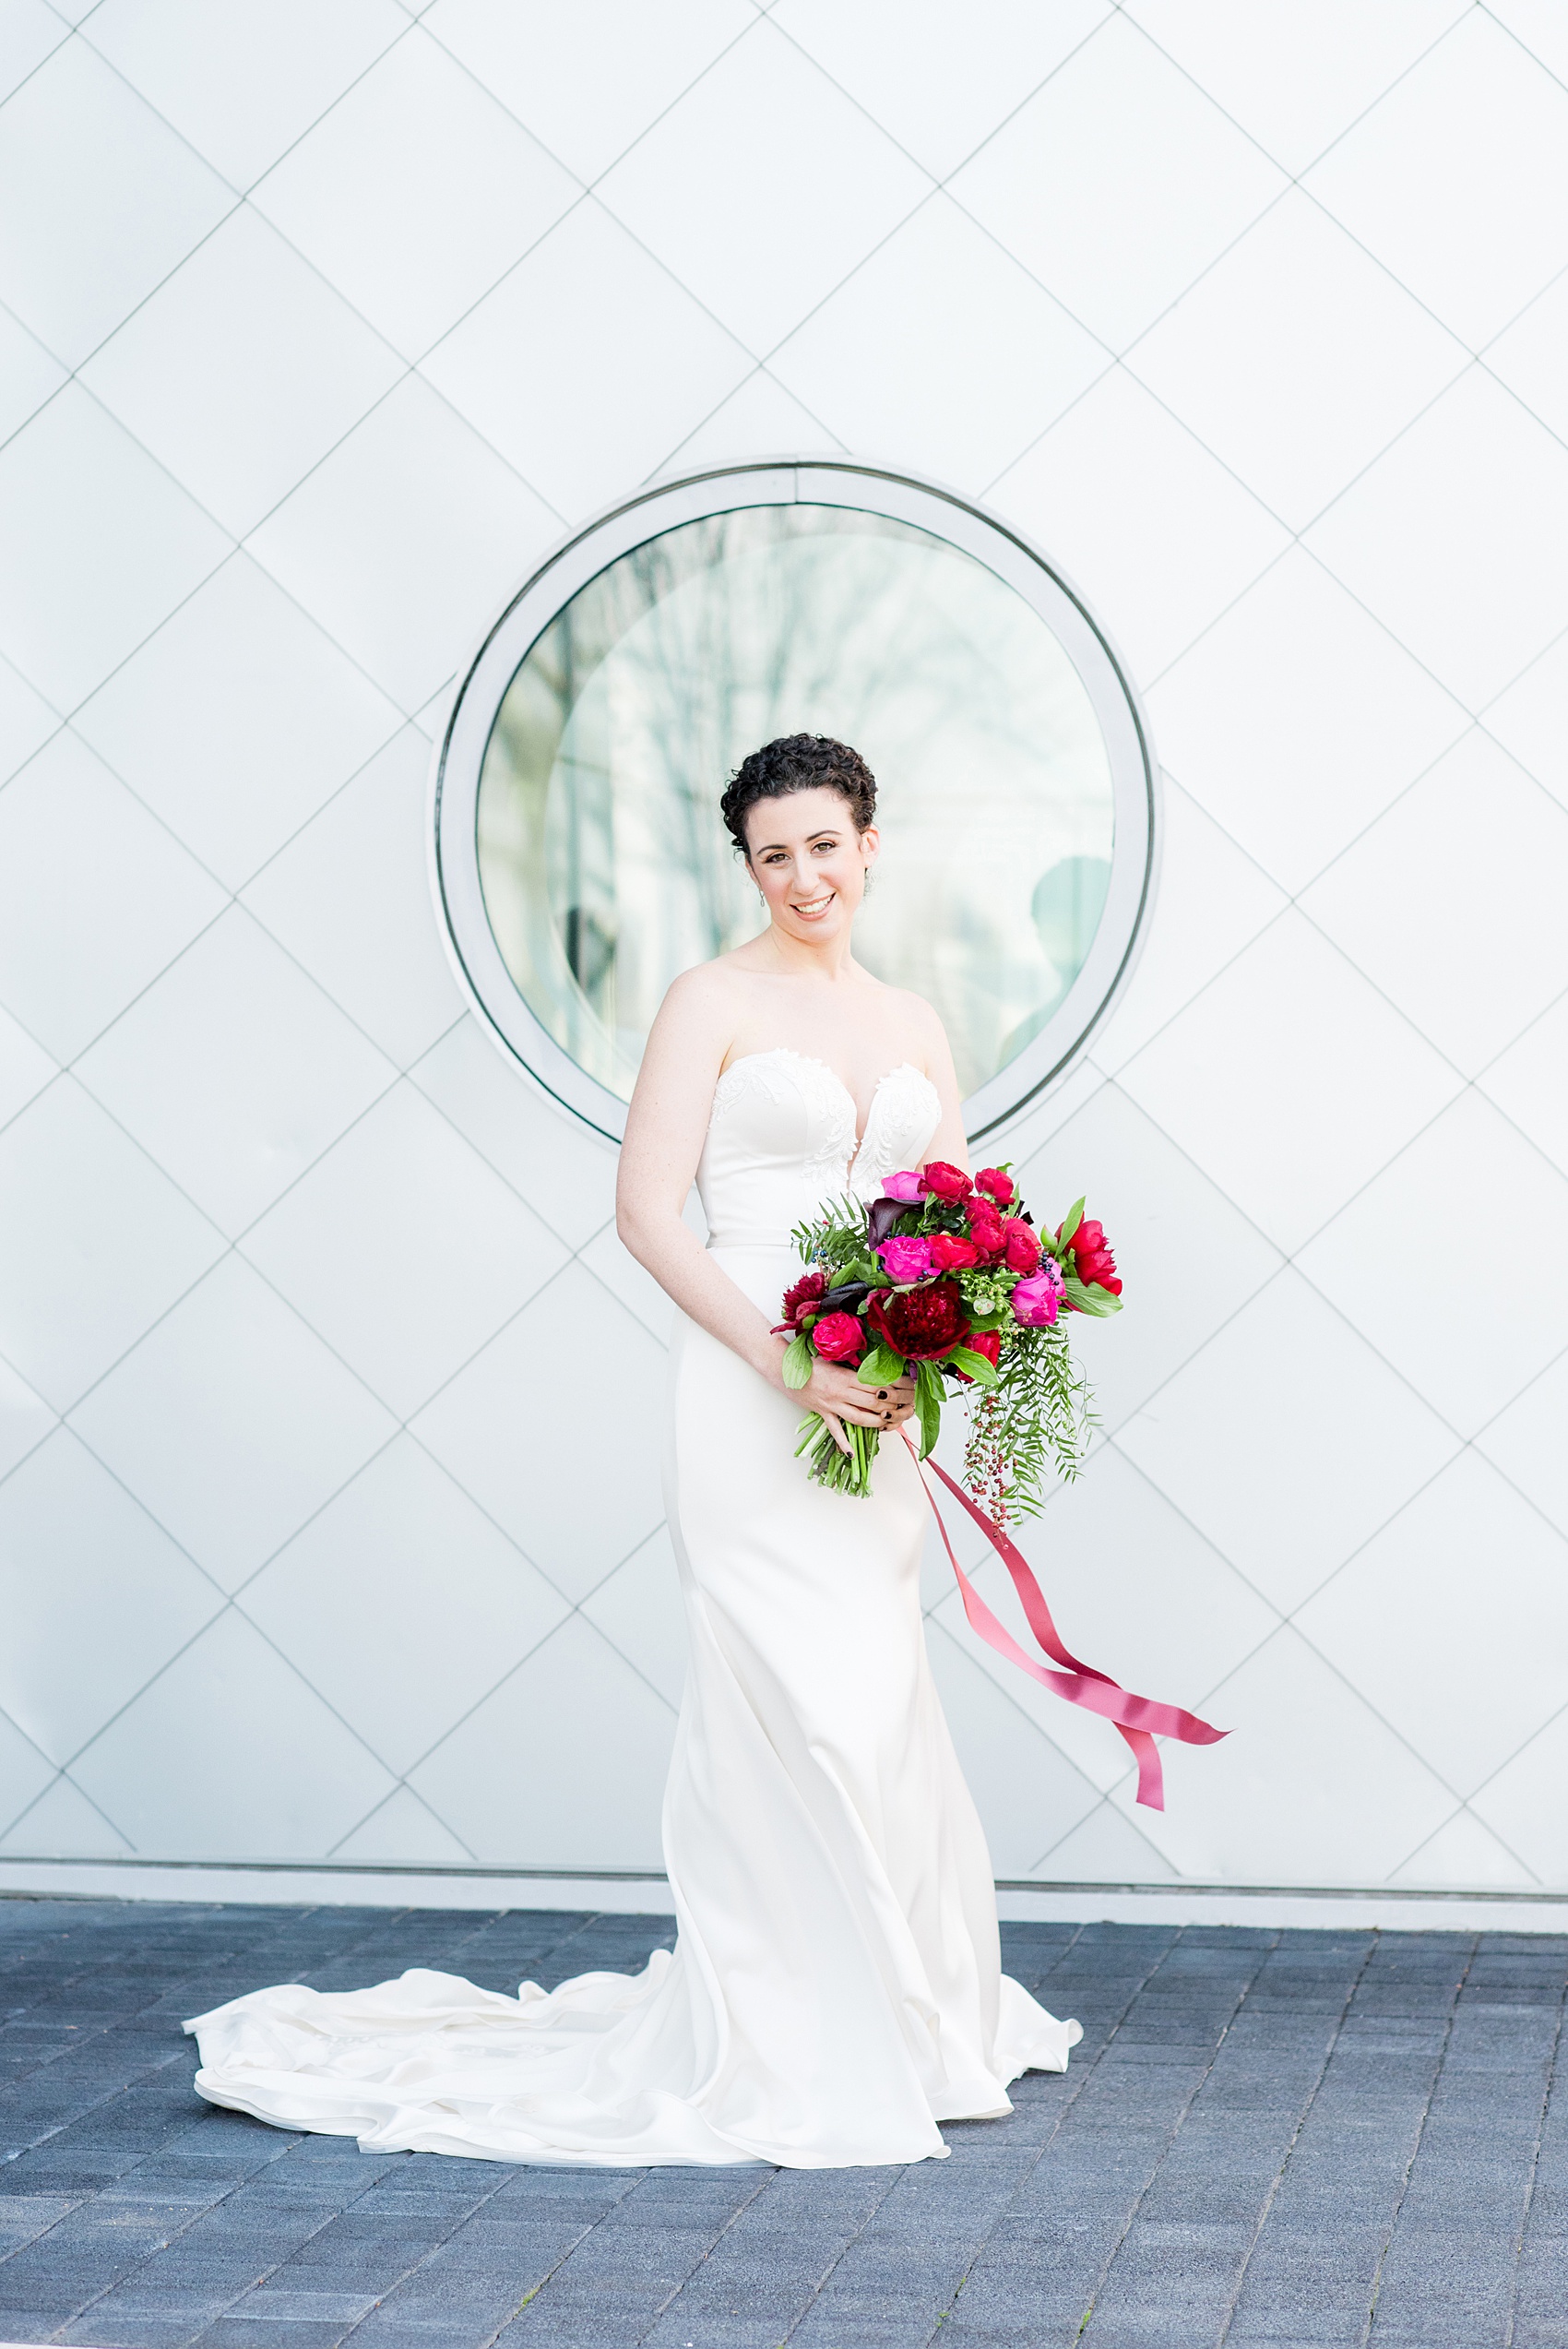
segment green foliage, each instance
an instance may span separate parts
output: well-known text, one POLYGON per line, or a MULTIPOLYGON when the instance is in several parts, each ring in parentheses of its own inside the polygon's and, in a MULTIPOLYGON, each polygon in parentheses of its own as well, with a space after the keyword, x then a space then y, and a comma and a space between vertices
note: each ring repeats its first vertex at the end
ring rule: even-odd
POLYGON ((785 1387, 791 1389, 802 1389, 808 1384, 813 1373, 814 1351, 809 1341, 804 1336, 797 1334, 790 1341, 782 1358, 781 1372, 785 1387))
MULTIPOLYGON (((1008 1300, 1020 1276, 1002 1264, 964 1269, 943 1278, 956 1280, 975 1332, 1001 1331, 1003 1341, 997 1368, 968 1346, 958 1347, 949 1360, 973 1380, 963 1391, 970 1424, 963 1482, 997 1523, 1039 1512, 1050 1476, 1075 1477, 1095 1424, 1087 1383, 1074 1365, 1065 1320, 1047 1328, 1022 1328, 1013 1319, 1008 1300)), ((825 1271, 833 1288, 858 1282, 874 1289, 888 1285, 885 1270, 870 1253, 865 1203, 847 1196, 827 1205, 814 1222, 799 1224, 791 1236, 802 1261, 825 1271)), ((810 1474, 829 1489, 861 1496, 869 1491, 879 1431, 849 1426, 849 1451, 842 1451, 814 1412, 802 1422, 797 1453, 810 1453, 810 1474)), ((907 1364, 895 1350, 877 1341, 860 1366, 857 1377, 867 1387, 884 1386, 915 1371, 921 1457, 925 1458, 938 1439, 942 1404, 956 1398, 936 1364, 907 1364)), ((1084 1284, 1075 1274, 1069 1245, 1083 1221, 1086 1201, 1080 1198, 1063 1220, 1062 1239, 1041 1230, 1040 1245, 1063 1266, 1067 1300, 1087 1317, 1104 1318, 1121 1310, 1121 1300, 1097 1283, 1084 1284)), ((930 1197, 904 1208, 892 1225, 899 1235, 967 1233, 968 1218, 959 1204, 930 1197)), ((797 1338, 785 1354, 786 1384, 804 1385, 814 1359, 808 1340, 797 1338), (800 1377, 791 1376, 791 1360, 802 1365, 800 1377)))
POLYGON ((879 1446, 879 1431, 844 1422, 849 1450, 841 1449, 820 1415, 814 1410, 800 1422, 795 1456, 810 1451, 809 1473, 813 1481, 853 1497, 867 1497, 871 1490, 871 1472, 879 1446))
POLYGON ((868 1255, 866 1206, 861 1200, 849 1196, 827 1204, 814 1222, 795 1226, 790 1239, 803 1263, 826 1268, 835 1284, 853 1278, 880 1283, 885 1277, 868 1255))
POLYGON ((1051 1472, 1069 1482, 1078 1473, 1095 1422, 1087 1380, 1075 1365, 1066 1331, 1060 1324, 1019 1333, 1003 1347, 995 1383, 979 1394, 970 1407, 970 1434, 965 1460, 965 1484, 1000 1525, 1011 1517, 1038 1515, 1044 1500, 1043 1488, 1051 1472))
POLYGON ((933 1448, 938 1438, 944 1392, 940 1373, 931 1362, 923 1360, 917 1366, 916 1408, 921 1428, 920 1457, 923 1460, 933 1448))
POLYGON ((1067 1300, 1079 1311, 1094 1318, 1106 1318, 1122 1310, 1122 1300, 1097 1282, 1086 1284, 1074 1272, 1065 1275, 1065 1294, 1067 1300))

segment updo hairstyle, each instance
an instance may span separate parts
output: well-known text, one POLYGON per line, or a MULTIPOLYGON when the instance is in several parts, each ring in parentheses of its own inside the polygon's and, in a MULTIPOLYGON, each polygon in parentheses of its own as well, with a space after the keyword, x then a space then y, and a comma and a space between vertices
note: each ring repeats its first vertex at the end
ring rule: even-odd
POLYGON ((861 757, 849 746, 826 737, 800 733, 774 741, 747 756, 729 782, 719 802, 724 821, 738 852, 749 856, 745 822, 752 807, 760 801, 815 788, 837 790, 849 805, 858 833, 863 833, 874 821, 876 789, 874 778, 861 757))

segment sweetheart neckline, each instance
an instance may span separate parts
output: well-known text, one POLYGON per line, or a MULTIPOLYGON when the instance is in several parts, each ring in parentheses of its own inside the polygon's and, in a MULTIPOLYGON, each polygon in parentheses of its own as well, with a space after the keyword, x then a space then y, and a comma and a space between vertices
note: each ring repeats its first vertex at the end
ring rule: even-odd
POLYGON ((882 1089, 894 1077, 908 1071, 935 1090, 927 1073, 908 1061, 894 1065, 876 1079, 868 1105, 864 1130, 860 1129, 858 1105, 854 1093, 836 1069, 817 1055, 806 1055, 791 1047, 779 1046, 739 1055, 720 1071, 719 1083, 736 1068, 753 1061, 786 1057, 820 1069, 829 1077, 849 1102, 856 1119, 855 1148, 849 1163, 849 1173, 853 1170, 863 1149, 882 1089))

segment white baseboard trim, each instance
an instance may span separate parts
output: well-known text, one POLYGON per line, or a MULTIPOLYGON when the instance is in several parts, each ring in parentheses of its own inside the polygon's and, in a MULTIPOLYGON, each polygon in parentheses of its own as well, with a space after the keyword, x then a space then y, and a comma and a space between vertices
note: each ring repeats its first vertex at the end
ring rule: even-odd
MULTIPOLYGON (((657 1870, 581 1870, 327 1863, 164 1861, 137 1858, 27 1858, 0 1856, 0 1897, 139 1900, 208 1904, 345 1905, 444 1910, 537 1909, 669 1915, 671 1906, 667 1878, 657 1870)), ((1568 1892, 1148 1883, 1043 1883, 1004 1878, 998 1883, 998 1909, 1004 1920, 1291 1927, 1568 1934, 1568 1892)))
POLYGON ((1004 1880, 998 1882, 998 1913, 1004 1921, 1106 1922, 1134 1925, 1184 1925, 1284 1928, 1568 1934, 1568 1894, 1514 1893, 1477 1890, 1192 1885, 1188 1884, 1040 1885, 1004 1880))
POLYGON ((211 1904, 330 1905, 484 1911, 526 1909, 668 1914, 671 1905, 667 1879, 660 1871, 562 1871, 268 1862, 216 1863, 129 1859, 15 1859, 0 1855, 0 1896, 137 1900, 211 1904))

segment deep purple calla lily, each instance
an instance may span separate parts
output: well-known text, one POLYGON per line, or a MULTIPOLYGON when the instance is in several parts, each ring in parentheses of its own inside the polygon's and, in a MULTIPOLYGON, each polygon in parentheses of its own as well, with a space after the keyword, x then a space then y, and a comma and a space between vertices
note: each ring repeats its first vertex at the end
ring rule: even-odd
POLYGON ((867 1210, 868 1244, 873 1250, 878 1248, 894 1232, 897 1220, 905 1211, 905 1204, 890 1197, 883 1196, 870 1204, 867 1210))

